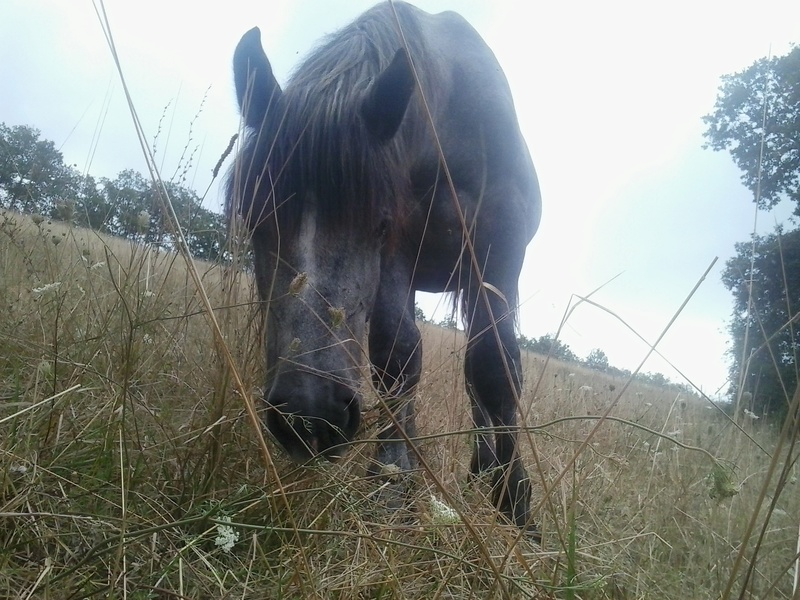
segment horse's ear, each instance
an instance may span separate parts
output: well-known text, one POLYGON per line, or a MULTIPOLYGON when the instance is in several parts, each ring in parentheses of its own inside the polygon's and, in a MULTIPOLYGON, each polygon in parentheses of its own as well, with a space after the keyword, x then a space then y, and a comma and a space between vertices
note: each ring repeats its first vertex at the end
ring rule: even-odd
POLYGON ((254 27, 243 35, 235 50, 233 62, 235 84, 237 95, 238 103, 246 125, 257 129, 261 127, 271 102, 277 99, 281 93, 280 87, 272 72, 271 66, 262 48, 260 31, 258 27, 254 27))
POLYGON ((392 138, 397 131, 402 121, 415 86, 415 82, 409 58, 405 50, 401 48, 396 53, 391 63, 375 80, 369 88, 361 107, 361 113, 368 130, 380 141, 386 141, 392 138))

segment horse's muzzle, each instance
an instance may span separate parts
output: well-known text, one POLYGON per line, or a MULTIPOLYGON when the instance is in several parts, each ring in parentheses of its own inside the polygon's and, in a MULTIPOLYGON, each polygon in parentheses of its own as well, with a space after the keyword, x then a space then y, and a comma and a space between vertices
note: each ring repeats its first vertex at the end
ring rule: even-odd
POLYGON ((293 460, 304 463, 318 454, 330 460, 340 458, 346 451, 348 442, 352 440, 360 424, 360 396, 347 385, 308 373, 287 373, 280 376, 274 383, 266 399, 267 403, 266 424, 268 429, 293 460))

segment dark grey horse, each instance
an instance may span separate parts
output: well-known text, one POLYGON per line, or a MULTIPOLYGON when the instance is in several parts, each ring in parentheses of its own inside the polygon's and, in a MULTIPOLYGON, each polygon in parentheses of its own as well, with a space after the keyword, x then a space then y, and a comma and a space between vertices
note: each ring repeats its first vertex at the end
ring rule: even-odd
POLYGON ((471 471, 493 471, 496 505, 520 527, 529 523, 530 483, 518 453, 516 419, 522 376, 515 327, 518 279, 526 247, 540 221, 540 192, 530 156, 520 132, 509 87, 496 58, 475 30, 460 16, 451 12, 431 15, 402 2, 379 4, 330 37, 305 60, 282 91, 261 46, 258 28, 244 34, 233 57, 236 90, 247 133, 228 184, 228 204, 244 216, 252 232, 257 286, 266 307, 267 381, 265 391, 267 428, 293 458, 303 461, 317 454, 337 458, 360 427, 360 373, 366 329, 374 383, 387 405, 374 464, 391 466, 384 472, 413 469, 417 463, 416 450, 406 442, 415 435, 413 397, 420 375, 422 353, 414 309, 416 290, 460 293, 468 337, 464 369, 476 427, 495 427, 476 437, 471 471))

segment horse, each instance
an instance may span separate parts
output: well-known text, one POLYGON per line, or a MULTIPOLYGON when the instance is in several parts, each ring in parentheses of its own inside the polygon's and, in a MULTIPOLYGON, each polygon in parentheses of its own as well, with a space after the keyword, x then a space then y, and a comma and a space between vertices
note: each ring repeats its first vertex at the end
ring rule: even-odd
POLYGON ((422 362, 421 334, 415 322, 415 292, 454 292, 464 320, 467 339, 464 368, 476 433, 470 469, 476 475, 490 470, 495 506, 518 527, 530 527, 531 484, 519 452, 517 418, 523 378, 516 335, 517 287, 526 247, 540 224, 541 200, 537 176, 520 128, 508 82, 492 51, 467 21, 455 12, 430 14, 398 0, 377 5, 325 40, 303 61, 282 90, 264 52, 258 27, 244 34, 233 55, 233 76, 244 132, 226 188, 226 205, 245 219, 251 237, 256 285, 265 314, 266 380, 264 391, 266 428, 292 459, 303 462, 320 455, 331 460, 341 457, 360 428, 365 336, 373 382, 382 400, 381 425, 369 473, 399 473, 419 468, 413 402, 422 362))

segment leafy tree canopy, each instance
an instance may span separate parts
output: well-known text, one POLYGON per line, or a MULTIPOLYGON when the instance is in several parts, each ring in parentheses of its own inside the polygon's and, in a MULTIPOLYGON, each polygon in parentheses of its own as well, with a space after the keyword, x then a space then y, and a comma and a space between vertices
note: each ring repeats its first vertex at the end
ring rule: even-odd
POLYGON ((454 313, 450 313, 443 318, 439 321, 438 326, 447 329, 458 330, 458 322, 456 318, 454 313))
POLYGON ((714 111, 703 118, 707 126, 705 134, 707 146, 717 151, 727 149, 742 172, 742 181, 757 197, 761 208, 772 208, 784 197, 796 203, 795 214, 800 215, 800 45, 784 56, 760 59, 742 72, 723 76, 714 111), (756 195, 759 185, 759 165, 761 165, 760 180, 760 195, 756 195))
MULTIPOLYGON (((83 175, 73 167, 64 164, 63 157, 51 141, 42 139, 39 130, 28 126, 8 126, 0 122, 0 207, 23 213, 38 214, 162 248, 174 250, 174 242, 161 209, 161 205, 153 183, 134 170, 124 170, 113 179, 102 178, 98 181, 89 175, 83 175)), ((223 258, 227 228, 223 216, 205 209, 194 191, 176 183, 166 181, 165 186, 182 226, 191 253, 199 259, 212 260, 223 258)))
POLYGON ((48 216, 56 217, 57 206, 63 198, 73 197, 79 185, 80 174, 72 168, 64 164, 62 155, 51 141, 40 139, 40 132, 34 128, 23 126, 9 127, 0 122, 0 198, 5 206, 19 212, 39 212, 48 216))
POLYGON ((422 322, 427 322, 427 318, 423 310, 416 301, 415 303, 414 308, 415 319, 422 322))
POLYGON ((568 345, 560 341, 554 336, 550 334, 546 334, 535 339, 530 339, 524 336, 519 337, 519 342, 520 348, 543 355, 549 355, 554 358, 568 362, 577 362, 579 357, 570 349, 568 345))
POLYGON ((591 351, 584 362, 586 366, 592 369, 600 371, 605 371, 609 369, 609 360, 605 352, 598 348, 591 351))
MULTIPOLYGON (((730 326, 733 343, 731 350, 732 358, 731 381, 739 382, 739 373, 744 372, 741 392, 746 392, 752 403, 748 408, 760 414, 765 413, 780 416, 786 413, 788 402, 798 382, 798 351, 800 347, 800 325, 796 321, 800 307, 800 229, 786 233, 778 232, 770 235, 757 237, 751 242, 736 244, 737 255, 727 262, 722 281, 734 296, 734 310, 730 326)), ((740 391, 738 384, 732 391, 740 391)))

